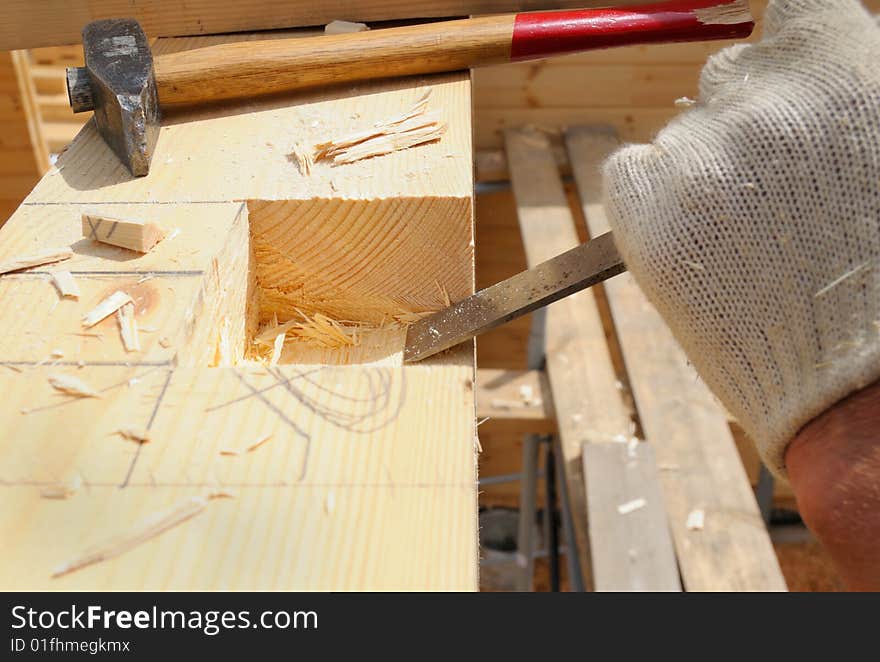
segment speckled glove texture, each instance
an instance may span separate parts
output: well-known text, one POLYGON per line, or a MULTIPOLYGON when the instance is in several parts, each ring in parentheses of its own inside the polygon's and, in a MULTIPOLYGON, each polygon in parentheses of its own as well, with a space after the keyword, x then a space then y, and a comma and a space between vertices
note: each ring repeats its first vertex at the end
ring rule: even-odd
POLYGON ((852 392, 880 379, 880 26, 856 0, 770 0, 761 42, 728 47, 711 58, 702 71, 698 103, 663 129, 652 144, 626 146, 614 153, 604 166, 605 202, 620 253, 640 286, 665 319, 703 379, 756 442, 769 469, 784 477, 784 448, 802 426, 852 392))

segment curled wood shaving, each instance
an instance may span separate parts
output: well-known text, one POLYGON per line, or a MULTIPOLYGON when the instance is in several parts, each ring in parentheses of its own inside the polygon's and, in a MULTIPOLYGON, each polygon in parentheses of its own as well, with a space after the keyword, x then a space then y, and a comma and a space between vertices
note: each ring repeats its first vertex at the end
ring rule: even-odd
POLYGON ((67 260, 73 256, 73 252, 67 247, 63 248, 56 248, 46 249, 29 255, 14 257, 0 263, 0 274, 12 272, 31 267, 67 260))
POLYGON ((190 497, 179 502, 170 508, 147 517, 136 524, 129 530, 91 547, 69 561, 62 564, 53 571, 52 577, 57 578, 93 564, 117 557, 145 542, 202 513, 206 507, 208 499, 204 497, 190 497))
POLYGON ((437 140, 445 133, 447 126, 436 113, 427 113, 426 109, 430 93, 430 89, 417 101, 411 109, 399 116, 383 122, 376 122, 372 128, 354 133, 344 137, 317 144, 314 149, 314 162, 328 160, 334 165, 344 164, 405 149, 437 140))
POLYGON ((116 312, 121 338, 126 352, 139 351, 141 348, 139 340, 138 328, 136 320, 134 316, 134 304, 130 302, 120 307, 116 312))
POLYGON ((86 328, 93 326, 114 313, 127 303, 133 303, 132 298, 124 292, 120 291, 116 291, 104 300, 83 317, 82 325, 86 328))
POLYGON ((43 488, 40 493, 42 498, 53 499, 65 499, 69 498, 79 491, 82 485, 82 477, 78 474, 74 474, 67 479, 61 482, 43 488))
POLYGON ((72 298, 77 299, 81 294, 78 284, 70 271, 56 271, 52 273, 52 280, 59 293, 62 298, 72 298))
POLYGON ((70 375, 60 374, 48 375, 48 382, 56 389, 70 395, 80 397, 84 397, 101 398, 100 394, 79 378, 70 375))
POLYGON ((282 352, 286 335, 285 333, 278 333, 273 344, 273 349, 269 364, 273 366, 277 364, 281 357, 282 352))

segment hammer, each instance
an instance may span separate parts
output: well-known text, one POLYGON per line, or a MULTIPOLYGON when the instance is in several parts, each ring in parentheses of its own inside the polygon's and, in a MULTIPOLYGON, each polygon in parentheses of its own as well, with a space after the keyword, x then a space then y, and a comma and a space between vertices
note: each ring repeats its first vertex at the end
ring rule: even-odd
POLYGON ((99 20, 88 24, 82 31, 85 67, 67 68, 68 97, 74 113, 93 110, 98 131, 134 176, 146 176, 159 132, 160 107, 179 106, 379 78, 460 70, 480 66, 625 45, 706 40, 747 37, 754 27, 746 0, 674 0, 664 3, 641 6, 499 15, 382 29, 370 32, 228 43, 152 57, 146 36, 135 19, 99 20))

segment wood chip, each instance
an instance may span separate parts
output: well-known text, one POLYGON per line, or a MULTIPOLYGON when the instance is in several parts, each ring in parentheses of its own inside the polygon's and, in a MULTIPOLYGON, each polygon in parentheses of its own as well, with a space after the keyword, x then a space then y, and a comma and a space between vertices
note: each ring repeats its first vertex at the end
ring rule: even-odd
POLYGON ((82 485, 82 478, 78 473, 73 475, 61 482, 43 488, 40 493, 42 498, 51 499, 65 499, 69 498, 79 491, 82 485))
POLYGON ((269 363, 270 367, 276 365, 280 359, 283 350, 284 342, 286 337, 286 333, 279 333, 276 337, 273 344, 273 351, 269 363))
POLYGON ((145 428, 131 427, 117 429, 116 433, 120 435, 125 439, 141 444, 147 443, 151 441, 151 437, 149 431, 145 428))
POLYGON ((184 522, 202 513, 209 501, 204 497, 192 497, 184 499, 168 509, 152 515, 140 521, 129 530, 91 547, 71 560, 60 565, 52 573, 52 578, 57 578, 93 564, 117 557, 147 541, 184 522))
POLYGON ((219 451, 220 455, 229 456, 238 456, 242 454, 254 451, 272 438, 273 433, 266 433, 239 448, 231 447, 222 449, 219 451))
POLYGON ((62 298, 71 298, 78 299, 81 293, 78 284, 70 271, 56 271, 52 273, 52 280, 59 293, 62 298))
POLYGON ((646 500, 643 498, 637 498, 617 506, 618 512, 622 515, 626 515, 642 508, 646 505, 646 500))
POLYGON ((371 28, 363 23, 335 20, 325 25, 324 34, 340 34, 353 33, 367 31, 371 28))
POLYGON ((116 291, 104 300, 83 317, 82 324, 84 328, 90 328, 115 312, 127 303, 133 303, 132 298, 124 292, 120 291, 116 291))
POLYGON ((133 302, 128 302, 121 306, 116 312, 121 338, 126 352, 139 351, 141 350, 139 339, 138 328, 134 313, 134 306, 133 302))
POLYGON ((705 519, 705 512, 701 509, 692 509, 688 515, 686 521, 686 529, 693 531, 698 531, 704 529, 705 519))
POLYGON ((143 253, 149 252, 157 243, 163 239, 166 233, 160 226, 150 222, 114 218, 93 214, 84 213, 81 218, 83 236, 89 239, 143 253))
POLYGON ((437 140, 446 132, 447 125, 439 120, 437 113, 426 113, 427 104, 430 94, 430 89, 414 105, 410 110, 395 118, 384 122, 377 122, 372 128, 315 145, 314 162, 326 160, 335 165, 345 164, 405 149, 437 140))
POLYGON ((313 163, 313 157, 308 149, 296 143, 293 147, 291 152, 287 155, 289 160, 297 164, 300 173, 304 176, 310 175, 313 163))
POLYGON ((164 348, 167 348, 171 346, 171 342, 167 337, 163 337, 158 341, 160 346, 164 348))
POLYGON ((15 257, 0 263, 0 274, 8 273, 31 267, 62 261, 73 257, 73 252, 67 247, 63 248, 55 248, 47 249, 28 255, 15 257))
POLYGON ((60 374, 48 375, 48 382, 56 389, 70 395, 80 397, 84 397, 101 398, 100 394, 79 378, 70 375, 60 374))

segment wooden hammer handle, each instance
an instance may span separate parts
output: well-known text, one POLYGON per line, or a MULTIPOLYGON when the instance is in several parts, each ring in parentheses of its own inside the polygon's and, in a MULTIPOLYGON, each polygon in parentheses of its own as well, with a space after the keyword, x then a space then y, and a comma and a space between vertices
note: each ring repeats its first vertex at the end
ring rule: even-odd
POLYGON ((223 44, 155 56, 155 73, 160 103, 164 106, 243 97, 370 79, 460 70, 471 67, 623 45, 720 39, 749 36, 753 25, 746 0, 677 0, 645 6, 502 15, 439 22, 347 34, 299 38, 284 38, 223 44))

